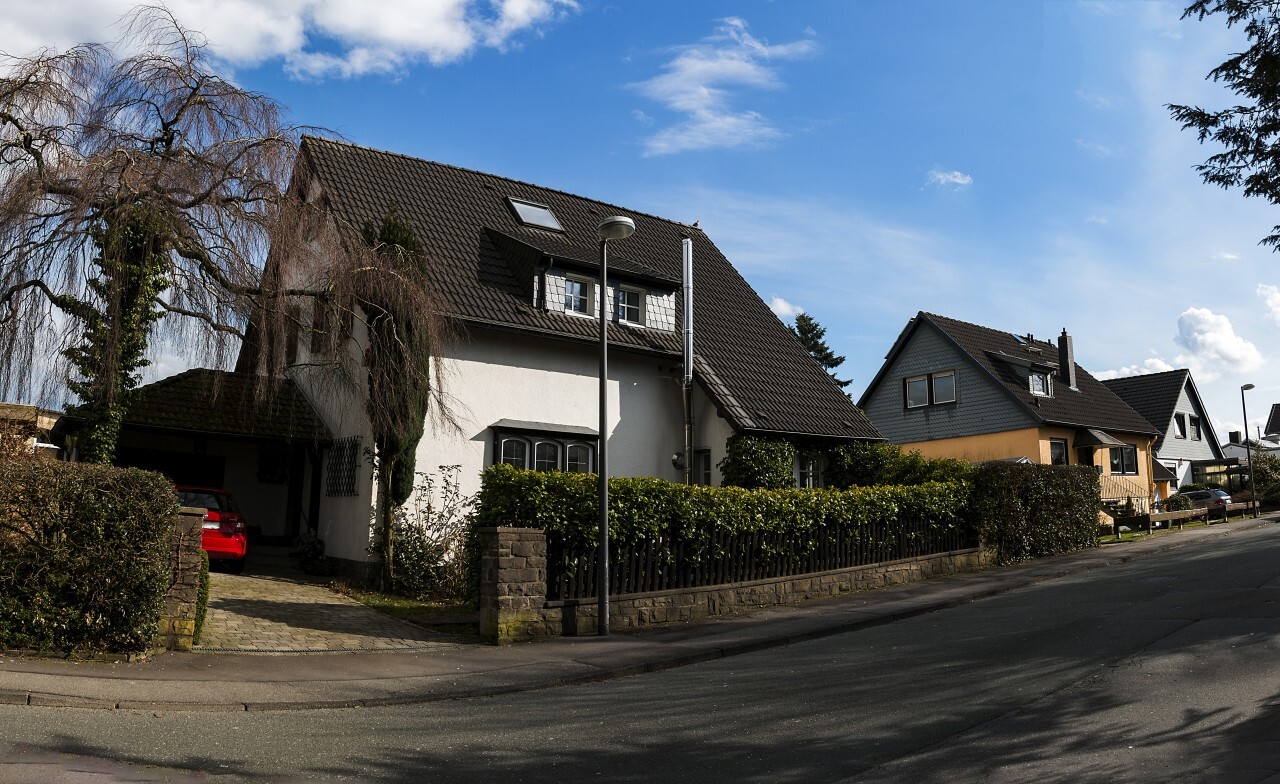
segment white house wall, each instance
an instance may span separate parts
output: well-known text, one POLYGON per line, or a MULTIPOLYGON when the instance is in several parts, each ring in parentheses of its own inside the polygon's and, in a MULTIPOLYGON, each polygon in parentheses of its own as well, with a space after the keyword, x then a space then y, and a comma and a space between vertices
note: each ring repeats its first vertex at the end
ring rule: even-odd
POLYGON ((1208 419, 1206 413, 1196 407, 1184 383, 1174 410, 1174 416, 1181 413, 1186 420, 1193 416, 1200 420, 1201 438, 1195 439, 1191 438, 1189 422, 1187 438, 1176 437, 1176 426, 1172 418, 1166 425, 1166 431, 1155 457, 1176 475, 1178 487, 1191 482, 1192 461, 1217 459, 1213 443, 1209 440, 1208 419))

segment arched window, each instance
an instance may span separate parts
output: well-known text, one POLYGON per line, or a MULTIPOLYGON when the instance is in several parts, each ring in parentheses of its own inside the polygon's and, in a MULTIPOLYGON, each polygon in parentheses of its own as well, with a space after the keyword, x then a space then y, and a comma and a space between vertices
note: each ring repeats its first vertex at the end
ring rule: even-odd
POLYGON ((568 445, 566 451, 566 470, 569 472, 591 472, 593 468, 591 460, 592 456, 592 451, 591 447, 585 444, 576 443, 568 445))
POLYGON ((549 471, 560 470, 560 444, 549 441, 538 441, 535 446, 533 470, 545 472, 549 471))
POLYGON ((516 438, 504 438, 501 442, 501 457, 500 462, 512 465, 519 468, 528 468, 528 444, 524 439, 516 438))

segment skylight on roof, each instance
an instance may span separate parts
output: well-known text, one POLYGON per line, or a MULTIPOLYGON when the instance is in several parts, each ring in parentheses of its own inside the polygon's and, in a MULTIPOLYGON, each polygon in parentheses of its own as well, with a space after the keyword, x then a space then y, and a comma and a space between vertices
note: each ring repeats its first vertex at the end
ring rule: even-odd
POLYGON ((508 197, 509 202, 519 218, 525 224, 558 231, 564 231, 561 225, 548 206, 508 197))

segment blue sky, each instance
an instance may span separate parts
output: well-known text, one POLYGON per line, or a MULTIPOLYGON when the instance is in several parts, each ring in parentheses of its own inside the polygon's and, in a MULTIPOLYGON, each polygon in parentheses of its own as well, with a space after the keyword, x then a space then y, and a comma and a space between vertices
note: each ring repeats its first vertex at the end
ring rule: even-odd
MULTIPOLYGON (((1280 218, 1266 203, 1202 185, 1192 168, 1211 152, 1169 120, 1166 102, 1226 106, 1230 97, 1203 76, 1243 42, 1217 20, 1179 20, 1183 3, 1154 0, 863 0, 852 2, 473 0, 225 0, 175 0, 169 6, 189 27, 207 34, 231 77, 290 106, 294 122, 326 127, 357 143, 521 179, 700 225, 785 321, 800 307, 823 323, 856 399, 907 320, 921 309, 1012 331, 1051 338, 1065 327, 1074 336, 1078 361, 1097 376, 1191 366, 1221 437, 1241 424, 1239 385, 1252 382, 1250 423, 1261 423, 1280 394, 1280 257, 1256 244, 1280 218)), ((15 52, 115 36, 111 24, 129 5, 121 0, 53 0, 24 6, 0 23, 0 50, 15 52)), ((176 371, 177 359, 160 351, 158 370, 176 371)))

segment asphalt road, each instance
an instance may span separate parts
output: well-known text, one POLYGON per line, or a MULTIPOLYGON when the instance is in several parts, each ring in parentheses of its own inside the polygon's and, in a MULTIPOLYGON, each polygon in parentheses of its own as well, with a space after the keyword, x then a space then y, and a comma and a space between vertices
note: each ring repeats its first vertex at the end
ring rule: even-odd
POLYGON ((575 782, 579 781, 1054 782, 1280 782, 1280 526, 1267 526, 1127 564, 1067 577, 968 605, 867 630, 644 676, 491 698, 391 708, 267 713, 162 714, 0 706, 0 784, 123 781, 575 782))

